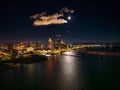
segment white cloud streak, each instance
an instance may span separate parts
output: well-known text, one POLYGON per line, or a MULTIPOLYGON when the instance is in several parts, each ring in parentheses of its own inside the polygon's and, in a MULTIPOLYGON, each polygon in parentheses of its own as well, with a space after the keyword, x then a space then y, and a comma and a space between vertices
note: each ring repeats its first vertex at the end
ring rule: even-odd
POLYGON ((56 14, 48 15, 44 12, 43 13, 39 13, 30 17, 32 19, 34 19, 33 25, 36 26, 44 26, 54 24, 62 24, 67 23, 67 19, 66 21, 63 17, 65 12, 66 13, 74 13, 74 10, 70 10, 66 7, 64 8, 63 8, 59 11, 61 12, 54 13, 56 14))

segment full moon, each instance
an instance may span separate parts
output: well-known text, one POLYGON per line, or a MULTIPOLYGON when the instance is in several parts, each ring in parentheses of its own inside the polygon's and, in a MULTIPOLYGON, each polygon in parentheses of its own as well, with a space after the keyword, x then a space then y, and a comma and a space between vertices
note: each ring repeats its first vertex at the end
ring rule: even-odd
POLYGON ((69 15, 67 19, 70 20, 71 20, 71 17, 69 15))

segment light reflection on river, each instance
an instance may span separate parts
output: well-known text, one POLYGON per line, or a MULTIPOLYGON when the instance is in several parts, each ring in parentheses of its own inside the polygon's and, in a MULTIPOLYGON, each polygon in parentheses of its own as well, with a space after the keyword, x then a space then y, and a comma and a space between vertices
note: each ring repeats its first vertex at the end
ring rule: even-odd
POLYGON ((114 90, 119 88, 118 80, 120 73, 119 68, 120 70, 120 57, 109 56, 105 56, 101 58, 101 56, 95 55, 86 55, 83 57, 66 56, 62 55, 64 56, 49 57, 49 60, 47 61, 42 61, 38 63, 26 64, 21 64, 17 65, 20 67, 14 69, 4 70, 0 71, 0 85, 1 89, 0 90, 11 89, 32 90, 101 90, 114 89, 114 90))

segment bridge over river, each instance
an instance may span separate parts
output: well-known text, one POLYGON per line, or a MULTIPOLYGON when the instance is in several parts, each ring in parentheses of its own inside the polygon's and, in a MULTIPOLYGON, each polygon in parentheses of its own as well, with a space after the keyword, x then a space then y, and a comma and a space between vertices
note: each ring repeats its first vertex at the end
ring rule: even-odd
MULTIPOLYGON (((110 52, 102 51, 98 51, 86 50, 73 50, 69 51, 71 50, 67 51, 68 50, 64 51, 61 52, 64 52, 64 55, 66 51, 68 56, 69 55, 68 52, 72 52, 81 54, 82 56, 86 54, 90 54, 101 55, 105 55, 116 56, 120 56, 120 52, 110 52)), ((71 55, 72 55, 72 54, 71 53, 71 55)))

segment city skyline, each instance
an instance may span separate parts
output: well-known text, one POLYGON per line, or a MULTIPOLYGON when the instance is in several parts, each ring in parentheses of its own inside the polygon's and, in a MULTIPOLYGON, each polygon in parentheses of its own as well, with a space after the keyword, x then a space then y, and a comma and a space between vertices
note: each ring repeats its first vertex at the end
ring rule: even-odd
POLYGON ((94 42, 98 41, 99 42, 104 41, 113 42, 120 41, 120 35, 119 37, 120 29, 120 25, 119 27, 120 21, 120 16, 119 7, 120 7, 118 3, 114 1, 109 2, 106 0, 91 1, 87 0, 88 1, 68 0, 61 0, 57 1, 51 0, 41 0, 32 1, 34 0, 22 1, 13 0, 15 1, 2 0, 0 4, 0 12, 1 10, 0 18, 1 22, 0 23, 0 32, 1 30, 0 37, 0 41, 46 41, 49 39, 47 38, 52 38, 54 40, 56 39, 56 35, 60 34, 62 39, 66 41, 75 42, 94 42), (69 13, 65 14, 62 18, 67 21, 67 23, 61 24, 53 24, 46 26, 35 26, 33 25, 34 21, 33 19, 30 19, 30 17, 39 13, 45 12, 49 15, 53 15, 64 7, 68 7, 69 9, 74 10, 74 13, 69 13), (71 17, 69 21, 68 17, 71 17))

